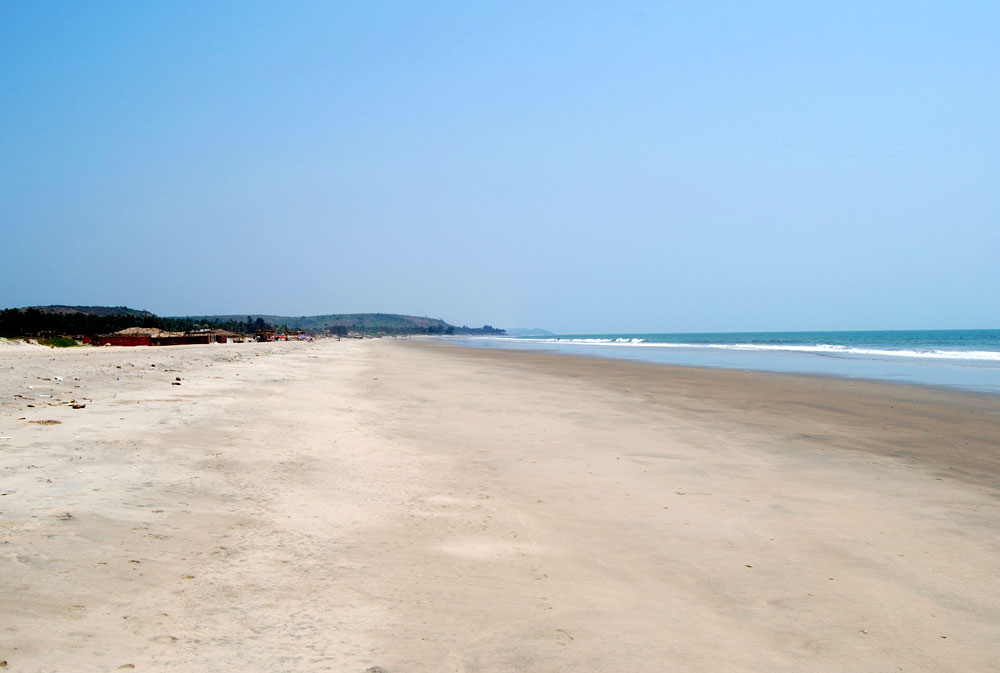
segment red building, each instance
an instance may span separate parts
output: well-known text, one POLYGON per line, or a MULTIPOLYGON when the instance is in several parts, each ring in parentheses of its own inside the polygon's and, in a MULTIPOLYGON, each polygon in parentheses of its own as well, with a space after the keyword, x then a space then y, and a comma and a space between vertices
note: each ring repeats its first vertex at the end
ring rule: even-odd
POLYGON ((139 335, 113 335, 103 335, 92 337, 91 344, 98 346, 110 345, 123 346, 151 346, 151 337, 139 335))

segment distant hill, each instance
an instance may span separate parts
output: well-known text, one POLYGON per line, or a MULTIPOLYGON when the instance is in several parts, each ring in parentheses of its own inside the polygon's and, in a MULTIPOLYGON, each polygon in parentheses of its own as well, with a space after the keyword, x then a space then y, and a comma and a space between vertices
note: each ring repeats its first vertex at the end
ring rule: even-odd
POLYGON ((306 316, 286 316, 261 314, 186 316, 187 320, 210 322, 240 322, 255 321, 259 319, 278 327, 286 327, 292 330, 315 331, 328 331, 341 334, 349 332, 358 332, 368 334, 439 334, 443 335, 460 334, 502 334, 503 330, 486 325, 480 328, 452 325, 440 319, 408 315, 376 313, 355 313, 353 314, 333 314, 306 316))
POLYGON ((554 336, 554 333, 544 329, 538 328, 508 328, 506 331, 507 335, 518 337, 543 337, 554 336))
POLYGON ((115 307, 97 306, 78 306, 56 305, 29 307, 38 310, 41 314, 48 315, 84 315, 104 317, 113 316, 129 316, 141 318, 154 317, 154 314, 148 311, 133 309, 122 306, 115 307))
POLYGON ((255 320, 259 318, 273 325, 284 326, 294 330, 327 330, 337 327, 353 328, 359 331, 379 328, 432 330, 443 334, 451 325, 442 320, 423 317, 393 314, 363 313, 361 314, 336 314, 305 316, 288 316, 261 314, 237 315, 217 315, 185 316, 186 319, 209 322, 241 321, 245 322, 248 318, 255 320))

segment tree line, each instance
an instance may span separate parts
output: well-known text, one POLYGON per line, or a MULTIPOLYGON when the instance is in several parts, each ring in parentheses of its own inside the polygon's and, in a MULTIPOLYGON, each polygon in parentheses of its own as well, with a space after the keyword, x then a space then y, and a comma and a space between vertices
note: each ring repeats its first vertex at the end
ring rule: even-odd
POLYGON ((236 333, 253 333, 257 331, 272 330, 274 326, 260 318, 247 317, 246 321, 232 320, 206 321, 187 318, 166 318, 150 314, 140 314, 94 315, 82 313, 47 313, 34 308, 19 309, 11 308, 0 311, 0 336, 7 337, 67 335, 72 336, 89 336, 112 333, 131 327, 156 328, 173 332, 186 332, 204 328, 222 329, 236 333))

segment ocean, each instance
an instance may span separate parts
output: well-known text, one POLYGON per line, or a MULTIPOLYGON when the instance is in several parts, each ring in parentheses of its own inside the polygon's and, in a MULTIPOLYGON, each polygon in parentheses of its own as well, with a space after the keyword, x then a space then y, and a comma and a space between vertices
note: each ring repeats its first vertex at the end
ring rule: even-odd
POLYGON ((922 330, 913 331, 750 332, 728 333, 556 335, 541 337, 460 337, 455 340, 466 346, 494 348, 536 349, 592 356, 628 359, 666 364, 769 371, 870 379, 947 387, 982 393, 1000 394, 1000 330, 922 330))

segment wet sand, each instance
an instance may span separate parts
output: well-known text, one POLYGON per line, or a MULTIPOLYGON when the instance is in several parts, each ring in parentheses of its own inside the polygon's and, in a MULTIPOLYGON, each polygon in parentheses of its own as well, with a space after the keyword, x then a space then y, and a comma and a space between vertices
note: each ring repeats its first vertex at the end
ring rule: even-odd
POLYGON ((130 349, 0 350, 0 653, 9 671, 117 670, 384 671, 984 671, 1000 669, 1000 487, 1000 399, 917 387, 757 373, 668 367, 540 353, 464 349, 432 341, 383 340, 130 349))

